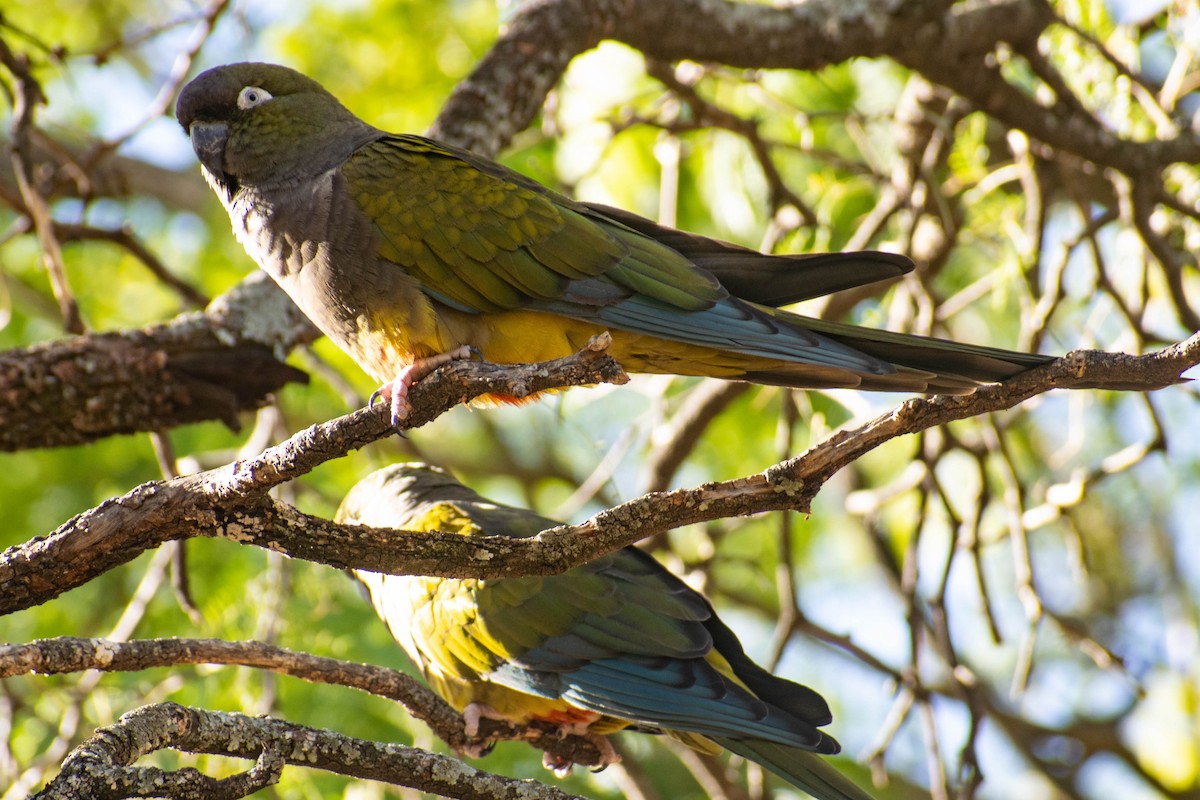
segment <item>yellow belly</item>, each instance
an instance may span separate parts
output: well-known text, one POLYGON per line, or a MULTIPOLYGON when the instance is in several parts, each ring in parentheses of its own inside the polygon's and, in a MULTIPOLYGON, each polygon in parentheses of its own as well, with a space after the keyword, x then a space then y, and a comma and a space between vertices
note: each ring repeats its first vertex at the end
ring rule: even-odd
POLYGON ((606 326, 539 312, 516 311, 474 316, 455 312, 442 315, 450 336, 438 344, 448 350, 463 343, 479 348, 485 360, 495 363, 538 362, 566 356, 580 350, 592 336, 607 330, 614 339, 608 353, 629 372, 735 378, 750 370, 763 370, 780 366, 783 362, 704 347, 613 329, 606 326))
POLYGON ((749 372, 763 372, 787 367, 786 362, 613 329, 607 326, 541 312, 519 311, 484 314, 467 314, 446 308, 426 306, 401 315, 379 314, 363 320, 351 340, 338 342, 364 370, 382 383, 391 380, 415 360, 449 352, 465 344, 477 349, 485 360, 494 363, 525 363, 545 361, 570 355, 583 348, 592 336, 607 330, 613 338, 608 353, 629 373, 650 373, 737 379, 749 372))

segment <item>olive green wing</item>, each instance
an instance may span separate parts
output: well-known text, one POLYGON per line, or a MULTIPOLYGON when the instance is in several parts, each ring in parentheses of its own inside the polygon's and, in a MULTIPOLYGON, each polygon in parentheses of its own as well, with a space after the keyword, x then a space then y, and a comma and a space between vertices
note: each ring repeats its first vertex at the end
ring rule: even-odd
MULTIPOLYGON (((420 632, 418 646, 444 670, 465 676, 472 673, 534 695, 558 697, 558 691, 524 681, 504 680, 509 665, 518 664, 535 652, 538 672, 570 671, 573 667, 597 657, 629 654, 700 658, 712 644, 700 621, 711 613, 704 601, 659 567, 620 551, 559 575, 488 580, 440 580, 427 623, 420 632)), ((530 512, 478 501, 442 501, 426 503, 404 523, 405 528, 458 533, 469 536, 494 535, 523 538, 559 524, 530 512)))
POLYGON ((379 254, 412 274, 430 296, 460 311, 479 313, 505 311, 554 300, 583 314, 589 306, 604 306, 638 293, 685 311, 708 307, 725 293, 713 276, 696 269, 684 256, 635 232, 595 221, 577 204, 504 167, 455 148, 413 135, 389 135, 358 150, 341 168, 349 192, 377 230, 379 254))

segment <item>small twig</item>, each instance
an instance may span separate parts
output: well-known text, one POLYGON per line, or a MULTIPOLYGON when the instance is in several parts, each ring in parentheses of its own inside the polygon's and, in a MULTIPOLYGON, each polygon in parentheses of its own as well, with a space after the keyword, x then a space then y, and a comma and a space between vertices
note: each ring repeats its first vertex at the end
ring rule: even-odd
POLYGON ((140 120, 135 123, 123 133, 106 142, 99 143, 89 157, 84 159, 85 163, 91 163, 108 155, 146 126, 167 112, 185 81, 200 50, 208 40, 218 20, 230 4, 232 0, 213 0, 200 16, 197 25, 176 57, 167 78, 140 120))
POLYGON ((1200 330, 1200 315, 1193 309, 1184 289, 1184 263, 1195 263, 1195 259, 1171 246, 1151 223, 1157 193, 1151 185, 1154 182, 1139 176, 1131 178, 1128 190, 1128 207, 1123 206, 1122 211, 1127 220, 1134 225, 1143 242, 1162 269, 1173 305, 1181 323, 1188 330, 1200 330))
POLYGON ((692 109, 697 127, 714 127, 730 131, 743 137, 753 152, 762 170, 770 192, 770 205, 773 210, 787 204, 796 208, 804 224, 812 226, 818 223, 816 212, 789 187, 777 167, 771 153, 771 146, 761 135, 757 123, 725 110, 703 99, 692 84, 679 79, 672 65, 656 59, 647 59, 647 74, 658 80, 692 109))
MULTIPOLYGON (((195 625, 202 624, 203 617, 192 596, 188 569, 187 542, 182 540, 168 543, 163 545, 171 564, 171 582, 176 600, 191 622, 195 625)), ((168 432, 164 430, 152 431, 149 436, 154 453, 164 478, 169 480, 175 478, 180 474, 173 446, 168 432)))
POLYGON ((38 190, 33 174, 30 138, 36 106, 47 101, 41 87, 33 76, 26 58, 11 51, 0 38, 0 62, 6 66, 16 79, 12 129, 12 151, 11 158, 20 194, 37 233, 53 291, 59 305, 65 332, 79 334, 85 330, 75 297, 67 279, 59 241, 55 235, 53 221, 47 201, 38 190))
POLYGON ((641 482, 644 492, 664 491, 688 456, 702 440, 703 432, 723 410, 752 387, 747 383, 708 381, 700 384, 690 391, 683 403, 670 419, 669 426, 656 429, 653 434, 653 447, 643 471, 645 476, 641 482))
POLYGON ((185 302, 196 308, 204 308, 212 301, 209 297, 195 287, 174 275, 157 256, 138 239, 129 228, 125 227, 113 230, 86 225, 68 224, 55 224, 54 229, 59 240, 64 242, 73 241, 103 241, 112 243, 124 249, 145 266, 154 277, 177 293, 185 302))

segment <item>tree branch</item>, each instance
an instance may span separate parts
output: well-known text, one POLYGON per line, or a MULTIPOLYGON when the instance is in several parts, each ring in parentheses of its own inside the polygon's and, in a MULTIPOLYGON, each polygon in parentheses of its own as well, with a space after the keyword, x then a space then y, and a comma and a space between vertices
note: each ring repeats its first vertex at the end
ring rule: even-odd
POLYGON ((439 737, 458 752, 481 748, 499 740, 520 740, 569 762, 584 765, 601 763, 601 755, 594 743, 581 736, 562 736, 558 726, 534 722, 523 726, 485 718, 480 720, 478 737, 465 736, 463 717, 423 684, 398 670, 301 653, 258 641, 231 642, 214 639, 154 639, 123 642, 96 638, 59 637, 20 644, 0 644, 0 679, 36 672, 41 675, 74 673, 92 669, 108 672, 140 671, 152 668, 207 664, 236 665, 271 671, 311 682, 345 686, 401 703, 411 715, 425 723, 439 737))
POLYGON ((517 132, 527 128, 572 59, 606 39, 621 41, 642 51, 648 57, 666 61, 689 59, 741 67, 815 69, 856 56, 882 55, 922 25, 939 18, 952 3, 947 0, 890 0, 886 2, 847 4, 838 0, 821 0, 783 7, 728 2, 724 0, 538 0, 523 4, 504 32, 469 77, 458 84, 429 132, 431 136, 448 140, 488 156, 497 154, 517 132))
MULTIPOLYGON (((555 528, 528 539, 411 532, 343 525, 304 514, 265 495, 269 489, 392 432, 382 409, 367 409, 312 427, 254 458, 185 478, 145 484, 74 518, 51 534, 0 554, 0 615, 44 602, 165 541, 199 535, 227 538, 341 568, 354 567, 381 572, 481 579, 556 574, 646 537, 687 524, 782 509, 807 512, 813 498, 834 473, 890 439, 952 421, 1008 408, 1052 388, 1095 388, 1151 390, 1179 383, 1181 372, 1200 363, 1200 333, 1182 343, 1142 357, 1082 350, 1003 383, 980 388, 973 395, 914 398, 857 428, 840 431, 798 457, 780 463, 756 475, 669 492, 648 494, 603 512, 580 525, 555 528)), ((523 394, 564 385, 622 380, 613 362, 587 349, 578 355, 541 365, 505 366, 461 362, 444 367, 414 386, 411 426, 421 426, 455 404, 485 393, 523 394)))
POLYGON ((228 293, 206 311, 182 315, 170 322, 139 330, 90 334, 0 353, 0 451, 82 444, 117 434, 156 430, 215 418, 238 430, 238 413, 263 406, 268 395, 290 382, 307 382, 307 374, 278 360, 273 354, 317 338, 316 329, 263 274, 228 293))
POLYGON ((123 716, 116 724, 98 730, 68 756, 59 775, 34 797, 38 800, 74 800, 78 798, 174 797, 241 798, 277 781, 284 762, 360 778, 378 780, 464 800, 514 800, 519 797, 564 800, 575 797, 548 786, 503 777, 475 769, 456 760, 402 745, 373 742, 268 718, 200 710, 171 703, 143 706, 123 716), (139 757, 164 748, 257 760, 253 770, 220 782, 190 769, 168 772, 156 769, 130 767, 139 757))
POLYGON ((652 59, 714 62, 736 67, 812 70, 858 57, 888 56, 968 98, 980 110, 1054 148, 1134 176, 1153 174, 1175 162, 1200 162, 1200 136, 1185 131, 1170 139, 1132 142, 1106 130, 1096 118, 1065 102, 1049 108, 1008 82, 989 59, 1002 41, 1020 50, 1035 46, 1040 35, 1056 20, 1049 6, 1039 0, 996 0, 957 4, 941 0, 915 0, 849 4, 835 0, 821 0, 784 6, 736 3, 725 0, 544 0, 526 3, 472 74, 457 86, 429 133, 486 155, 495 155, 536 117, 547 94, 558 82, 571 59, 607 38, 625 42, 652 59))
MULTIPOLYGON (((198 535, 219 536, 339 567, 356 566, 384 571, 401 569, 388 553, 401 545, 366 533, 368 561, 359 563, 341 558, 338 543, 343 526, 303 514, 266 496, 270 489, 307 473, 319 465, 395 433, 384 407, 368 408, 309 428, 254 457, 194 475, 144 484, 72 519, 50 535, 0 553, 0 615, 40 604, 162 543, 198 535)), ((605 352, 609 339, 602 334, 573 356, 537 364, 498 365, 478 362, 452 362, 414 385, 411 395, 413 411, 403 427, 407 429, 422 426, 454 406, 488 393, 523 398, 545 390, 602 382, 623 383, 628 378, 605 352)), ((403 544, 421 545, 411 534, 403 544)), ((352 541, 360 538, 349 525, 352 541)))

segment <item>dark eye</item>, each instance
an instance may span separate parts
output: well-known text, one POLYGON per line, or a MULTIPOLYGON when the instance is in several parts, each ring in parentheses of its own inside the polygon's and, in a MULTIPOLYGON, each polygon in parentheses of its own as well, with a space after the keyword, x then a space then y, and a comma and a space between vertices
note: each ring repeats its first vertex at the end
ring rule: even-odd
POLYGON ((272 99, 272 95, 267 91, 259 87, 251 86, 247 86, 242 89, 239 94, 237 100, 237 105, 239 109, 245 110, 262 104, 272 99))

